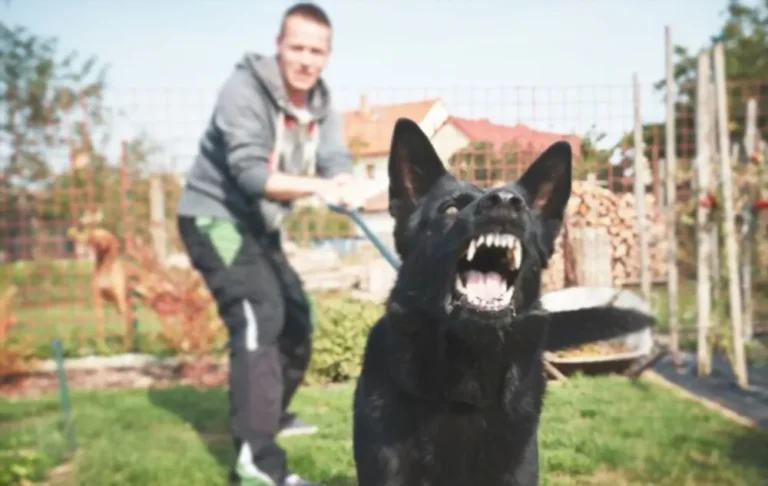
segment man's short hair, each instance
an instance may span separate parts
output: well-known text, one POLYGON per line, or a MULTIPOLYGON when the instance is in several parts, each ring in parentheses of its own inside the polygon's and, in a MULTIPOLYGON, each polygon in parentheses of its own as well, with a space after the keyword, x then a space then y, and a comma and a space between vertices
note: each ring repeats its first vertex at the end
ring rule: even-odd
POLYGON ((285 23, 289 17, 296 16, 301 17, 305 19, 310 20, 330 28, 332 27, 329 17, 322 8, 315 4, 310 2, 302 2, 294 5, 285 11, 282 20, 280 32, 280 36, 284 33, 285 23))

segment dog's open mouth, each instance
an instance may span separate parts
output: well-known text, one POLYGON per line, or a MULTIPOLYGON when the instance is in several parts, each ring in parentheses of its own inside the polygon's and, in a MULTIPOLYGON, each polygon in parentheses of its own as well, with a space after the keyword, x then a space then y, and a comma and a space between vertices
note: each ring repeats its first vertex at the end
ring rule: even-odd
POLYGON ((499 311, 506 308, 511 308, 515 291, 515 285, 522 260, 523 252, 522 245, 519 239, 511 234, 488 233, 474 238, 469 244, 459 260, 456 277, 455 288, 457 296, 471 306, 479 310, 490 312, 499 311))

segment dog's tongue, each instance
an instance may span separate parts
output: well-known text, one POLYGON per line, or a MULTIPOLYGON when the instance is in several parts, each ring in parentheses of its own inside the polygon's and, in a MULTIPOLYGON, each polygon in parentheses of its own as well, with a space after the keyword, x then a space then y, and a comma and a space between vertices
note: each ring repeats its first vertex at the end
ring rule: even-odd
POLYGON ((489 300, 503 294, 506 290, 506 286, 504 278, 499 274, 495 272, 484 273, 475 270, 467 271, 466 284, 466 295, 474 297, 489 300))

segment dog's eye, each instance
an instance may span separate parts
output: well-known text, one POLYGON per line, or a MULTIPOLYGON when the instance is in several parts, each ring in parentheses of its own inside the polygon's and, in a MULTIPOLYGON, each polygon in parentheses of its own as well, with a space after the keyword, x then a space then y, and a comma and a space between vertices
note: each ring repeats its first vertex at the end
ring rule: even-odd
POLYGON ((443 213, 450 216, 458 214, 459 210, 457 206, 452 204, 447 206, 443 209, 443 213))

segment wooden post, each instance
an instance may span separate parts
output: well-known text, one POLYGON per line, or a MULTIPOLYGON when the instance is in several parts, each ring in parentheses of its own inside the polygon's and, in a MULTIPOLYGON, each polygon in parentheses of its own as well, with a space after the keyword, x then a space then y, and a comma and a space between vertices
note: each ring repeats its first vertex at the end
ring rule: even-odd
POLYGON ((728 105, 725 69, 724 48, 722 42, 718 41, 714 47, 714 63, 715 83, 717 91, 717 122, 720 156, 720 174, 722 189, 722 202, 728 273, 730 316, 732 324, 732 337, 734 356, 733 366, 738 385, 742 388, 748 387, 748 380, 743 337, 742 308, 739 280, 739 251, 736 238, 735 217, 730 156, 728 105))
MULTIPOLYGON (((756 224, 755 238, 758 257, 758 262, 759 274, 761 278, 768 276, 768 226, 764 223, 765 219, 763 213, 759 212, 756 216, 756 224)), ((757 160, 758 198, 762 201, 768 200, 768 145, 758 135, 757 160)))
MULTIPOLYGON (((702 204, 696 204, 697 273, 697 327, 698 331, 697 348, 697 372, 699 376, 711 374, 711 357, 710 324, 712 285, 710 269, 712 246, 712 225, 710 219, 710 210, 702 204)), ((712 124, 710 105, 710 85, 711 71, 709 52, 705 50, 698 54, 696 105, 696 149, 695 172, 697 184, 696 202, 704 200, 712 190, 710 183, 712 150, 709 136, 712 124)))
POLYGON ((165 210, 165 200, 161 176, 153 173, 150 177, 150 227, 153 243, 155 253, 159 261, 165 261, 168 251, 168 241, 167 226, 165 210))
POLYGON ((572 230, 573 247, 576 265, 577 284, 583 286, 612 287, 613 283, 611 263, 612 259, 612 251, 610 237, 606 227, 585 227, 572 230))
POLYGON ((633 77, 634 107, 634 191, 637 216, 640 251, 640 275, 642 295, 646 302, 650 302, 651 296, 651 282, 648 240, 645 201, 645 183, 644 178, 645 172, 643 164, 643 147, 642 124, 640 110, 641 97, 639 77, 636 72, 633 77))
MULTIPOLYGON (((741 255, 741 269, 743 298, 744 338, 747 343, 751 341, 754 333, 753 314, 753 288, 752 281, 754 241, 754 234, 750 229, 751 221, 743 221, 740 233, 741 255)), ((751 97, 746 103, 746 118, 744 138, 743 142, 747 161, 751 158, 758 148, 757 111, 757 101, 751 97)), ((757 191, 750 190, 748 195, 750 202, 757 191)), ((759 178, 754 183, 759 185, 759 178)))
MULTIPOLYGON (((710 177, 712 178, 710 185, 712 193, 717 195, 720 184, 720 179, 717 168, 717 129, 716 125, 717 113, 717 92, 714 81, 714 75, 709 82, 709 113, 711 121, 708 135, 709 147, 711 147, 711 157, 710 161, 711 169, 710 177)), ((712 294, 713 302, 719 301, 719 296, 722 287, 720 250, 721 246, 720 239, 720 227, 717 223, 710 226, 712 250, 710 254, 711 276, 713 283, 712 294)), ((710 59, 710 70, 711 68, 711 57, 710 59)))
POLYGON ((679 340, 679 313, 678 309, 679 289, 677 259, 676 208, 676 179, 677 171, 676 148, 674 79, 673 52, 670 27, 665 28, 666 58, 666 105, 665 182, 665 204, 667 251, 666 257, 668 288, 668 313, 670 336, 670 349, 673 361, 676 365, 680 365, 679 340))

